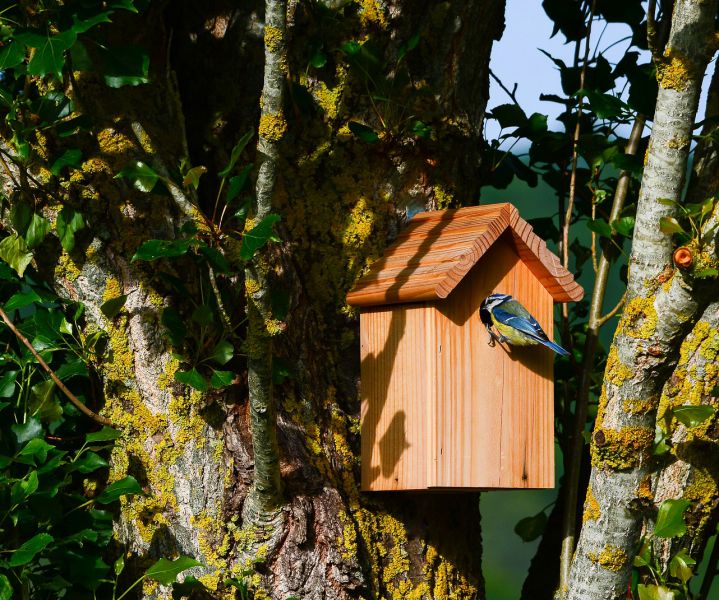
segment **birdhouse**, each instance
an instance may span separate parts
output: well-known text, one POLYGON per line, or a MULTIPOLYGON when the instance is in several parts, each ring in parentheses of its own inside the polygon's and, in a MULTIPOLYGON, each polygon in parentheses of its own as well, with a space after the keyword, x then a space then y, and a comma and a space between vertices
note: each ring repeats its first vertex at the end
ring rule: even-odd
POLYGON ((361 432, 362 490, 371 491, 450 489, 550 488, 554 486, 553 352, 542 346, 489 345, 489 334, 479 316, 480 303, 492 293, 510 294, 529 311, 551 338, 553 331, 553 303, 581 300, 584 291, 513 206, 505 203, 417 214, 347 296, 348 304, 360 307, 361 381, 361 432))

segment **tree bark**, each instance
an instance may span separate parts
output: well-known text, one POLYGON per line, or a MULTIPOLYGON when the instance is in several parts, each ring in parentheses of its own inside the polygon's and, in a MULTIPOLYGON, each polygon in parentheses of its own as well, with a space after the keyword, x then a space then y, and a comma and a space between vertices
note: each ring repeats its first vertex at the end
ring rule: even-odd
MULTIPOLYGON (((690 431, 680 423, 669 420, 665 425, 671 428, 672 451, 669 463, 659 472, 654 485, 655 502, 659 505, 665 500, 683 497, 692 502, 684 516, 689 527, 686 536, 663 540, 658 545, 658 554, 665 565, 680 548, 687 548, 696 560, 700 560, 708 539, 714 533, 719 505, 719 489, 716 482, 719 478, 719 465, 713 448, 719 437, 715 418, 690 431)), ((716 366, 716 351, 719 346, 719 303, 713 302, 707 307, 680 349, 680 358, 672 376, 665 385, 660 403, 658 419, 663 419, 666 409, 685 404, 707 404, 715 407, 717 400, 714 392, 719 382, 716 366)), ((710 137, 719 131, 719 69, 715 68, 708 95, 702 137, 695 151, 693 171, 687 194, 688 201, 701 203, 719 192, 719 155, 710 137)))
MULTIPOLYGON (((171 305, 190 315, 189 297, 220 286, 226 307, 237 323, 248 313, 237 281, 218 276, 213 282, 191 262, 132 263, 133 252, 147 239, 174 239, 194 210, 179 188, 170 196, 141 194, 113 176, 132 160, 140 159, 169 174, 185 157, 215 173, 223 167, 239 133, 259 126, 261 141, 267 120, 260 120, 263 54, 261 7, 251 3, 236 8, 222 2, 153 4, 144 16, 119 19, 112 34, 150 47, 154 82, 138 88, 106 89, 94 76, 82 75, 72 89, 79 108, 94 119, 79 180, 66 183, 89 224, 77 250, 69 254, 55 247, 41 259, 43 270, 65 294, 86 304, 89 327, 108 331, 110 353, 98 368, 104 394, 103 413, 125 433, 113 454, 111 478, 133 474, 149 494, 123 500, 118 536, 139 564, 148 557, 191 554, 206 566, 193 571, 218 599, 227 576, 245 577, 258 598, 344 599, 373 597, 430 599, 483 597, 478 499, 477 494, 359 494, 358 384, 359 356, 356 315, 344 302, 346 292, 402 225, 407 211, 478 201, 481 131, 488 93, 488 63, 492 42, 502 33, 504 0, 474 0, 462 3, 358 2, 291 3, 287 17, 286 100, 268 110, 285 113, 286 129, 277 141, 276 181, 270 202, 282 217, 281 242, 268 251, 290 304, 286 332, 273 340, 273 354, 260 357, 266 370, 270 359, 282 360, 292 376, 276 386, 277 435, 283 492, 282 518, 270 547, 254 543, 265 534, 243 510, 261 467, 249 433, 252 416, 245 371, 251 361, 239 364, 236 382, 227 392, 201 394, 173 381, 179 365, 162 333, 161 310, 171 305), (352 39, 376 49, 385 88, 363 78, 341 46, 352 39), (348 121, 362 122, 377 132, 377 143, 363 142, 348 129, 348 121), (102 315, 101 303, 126 293, 124 310, 111 320, 102 315), (309 48, 322 47, 327 65, 310 68, 309 48), (178 280, 189 291, 177 293, 178 280)), ((165 597, 168 590, 147 584, 142 597, 165 597)), ((199 193, 200 204, 212 201, 203 185, 199 193)))
POLYGON ((691 133, 696 113, 702 77, 712 50, 717 2, 698 3, 681 0, 675 3, 667 52, 658 66, 659 91, 652 133, 640 193, 631 254, 627 301, 608 357, 603 390, 592 441, 592 471, 585 509, 585 520, 576 551, 566 597, 572 600, 612 599, 625 597, 633 558, 638 545, 642 522, 639 507, 651 473, 655 415, 663 383, 677 360, 679 344, 688 332, 702 304, 701 292, 672 267, 672 237, 660 232, 660 218, 674 215, 674 208, 657 201, 661 199, 681 200, 691 133))

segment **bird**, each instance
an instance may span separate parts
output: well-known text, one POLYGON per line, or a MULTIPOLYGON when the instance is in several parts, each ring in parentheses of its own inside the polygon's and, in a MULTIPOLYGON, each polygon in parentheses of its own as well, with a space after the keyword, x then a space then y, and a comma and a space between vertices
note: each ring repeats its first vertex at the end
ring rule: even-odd
POLYGON ((481 320, 485 325, 490 336, 490 346, 496 341, 518 346, 524 346, 541 344, 549 348, 558 354, 564 356, 570 355, 565 349, 550 340, 537 321, 519 302, 510 295, 501 293, 492 293, 481 303, 479 312, 481 320), (493 325, 498 332, 498 336, 492 329, 493 325))

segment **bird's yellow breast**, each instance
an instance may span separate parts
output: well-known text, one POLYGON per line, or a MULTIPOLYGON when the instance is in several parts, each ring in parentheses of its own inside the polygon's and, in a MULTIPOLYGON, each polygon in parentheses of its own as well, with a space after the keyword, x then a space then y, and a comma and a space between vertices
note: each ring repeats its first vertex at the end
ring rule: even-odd
POLYGON ((536 345, 537 342, 522 332, 512 327, 499 322, 495 318, 493 314, 491 317, 495 327, 501 335, 507 338, 512 345, 523 346, 532 345, 536 345))

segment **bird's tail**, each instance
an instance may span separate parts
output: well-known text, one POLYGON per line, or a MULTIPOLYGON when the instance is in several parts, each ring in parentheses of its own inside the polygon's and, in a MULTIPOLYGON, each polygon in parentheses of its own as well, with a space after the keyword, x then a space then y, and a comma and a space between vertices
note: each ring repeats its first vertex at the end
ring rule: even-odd
POLYGON ((542 340, 541 343, 547 347, 551 349, 558 354, 564 356, 569 356, 569 352, 557 344, 551 341, 547 340, 542 340))

